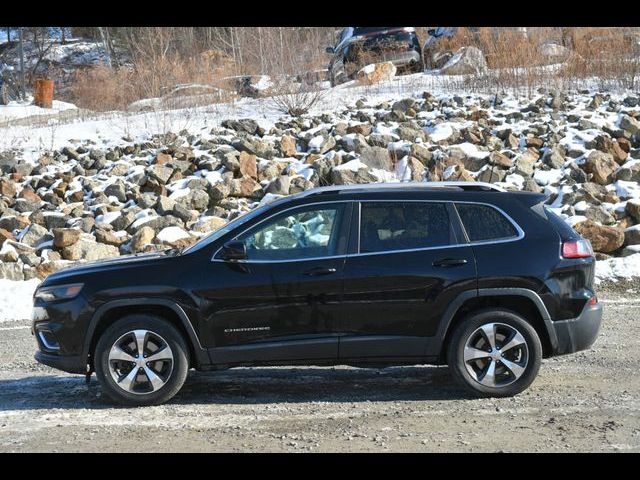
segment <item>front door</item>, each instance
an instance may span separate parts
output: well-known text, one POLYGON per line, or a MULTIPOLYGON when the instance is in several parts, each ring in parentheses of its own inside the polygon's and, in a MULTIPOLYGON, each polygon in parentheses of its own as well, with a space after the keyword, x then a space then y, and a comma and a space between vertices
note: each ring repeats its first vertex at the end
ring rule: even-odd
POLYGON ((205 327, 215 346, 209 350, 213 363, 292 361, 309 359, 336 360, 338 346, 336 322, 342 290, 342 277, 347 244, 351 204, 338 202, 294 207, 266 219, 237 236, 235 240, 245 243, 247 258, 241 261, 223 261, 218 254, 211 264, 211 275, 217 278, 214 288, 201 290, 201 294, 206 300, 205 327))
POLYGON ((347 259, 344 272, 344 293, 340 348, 339 359, 386 358, 417 358, 427 356, 441 317, 451 301, 462 291, 476 288, 476 269, 472 248, 466 244, 458 224, 451 220, 455 214, 448 202, 410 201, 362 201, 360 205, 360 234, 353 236, 357 247, 347 259))

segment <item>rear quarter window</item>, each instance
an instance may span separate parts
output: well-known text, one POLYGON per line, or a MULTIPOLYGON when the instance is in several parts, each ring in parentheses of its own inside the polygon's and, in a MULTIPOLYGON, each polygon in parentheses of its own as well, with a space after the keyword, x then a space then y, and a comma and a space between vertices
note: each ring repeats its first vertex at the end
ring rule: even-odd
POLYGON ((464 227, 471 242, 496 240, 512 238, 518 236, 518 232, 512 223, 500 212, 496 209, 488 205, 456 203, 456 206, 464 227))

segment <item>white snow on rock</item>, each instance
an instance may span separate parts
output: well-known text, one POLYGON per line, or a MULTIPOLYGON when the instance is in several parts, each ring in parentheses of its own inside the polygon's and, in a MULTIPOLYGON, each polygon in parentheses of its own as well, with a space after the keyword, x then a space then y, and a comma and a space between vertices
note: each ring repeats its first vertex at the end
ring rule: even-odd
POLYGON ((625 257, 612 258, 607 260, 596 262, 596 270, 595 275, 597 284, 603 281, 615 281, 622 278, 628 279, 633 277, 640 276, 640 253, 636 253, 625 257))
POLYGON ((555 183, 559 182, 562 178, 563 174, 561 169, 551 169, 546 171, 542 170, 536 170, 534 174, 534 180, 540 185, 544 186, 555 183))
POLYGON ((186 231, 179 227, 175 226, 170 226, 172 227, 167 227, 160 231, 156 236, 157 240, 163 243, 173 243, 179 240, 188 238, 191 236, 186 231))
POLYGON ((113 212, 108 212, 102 215, 97 216, 95 220, 96 220, 96 225, 99 225, 110 224, 121 215, 121 211, 115 211, 113 212))
POLYGON ((36 279, 25 281, 13 281, 5 279, 0 279, 0 323, 15 320, 26 320, 31 318, 33 302, 32 298, 35 290, 40 283, 40 280, 36 279))
POLYGON ((367 168, 365 164, 358 159, 355 159, 334 167, 334 170, 349 170, 355 172, 362 168, 367 168))
POLYGON ((445 140, 453 135, 453 128, 449 123, 445 122, 446 123, 442 123, 435 125, 437 126, 432 127, 427 130, 429 134, 431 141, 436 142, 440 141, 445 140))

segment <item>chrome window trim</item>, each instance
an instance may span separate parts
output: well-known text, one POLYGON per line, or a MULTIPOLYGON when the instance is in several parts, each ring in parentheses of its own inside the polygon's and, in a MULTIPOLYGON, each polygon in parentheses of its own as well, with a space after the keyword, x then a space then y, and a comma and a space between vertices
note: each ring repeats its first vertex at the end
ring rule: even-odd
MULTIPOLYGON (((285 263, 335 259, 388 254, 406 253, 464 247, 506 243, 518 241, 525 237, 525 233, 513 218, 500 208, 494 205, 485 202, 471 201, 407 199, 352 199, 348 200, 320 201, 291 207, 273 214, 245 229, 230 240, 234 240, 252 228, 280 214, 294 209, 317 205, 353 202, 358 203, 358 244, 357 253, 296 259, 268 260, 238 260, 231 263, 248 264, 285 263), (377 252, 360 252, 361 217, 362 209, 361 204, 365 202, 374 202, 383 203, 398 202, 405 203, 412 202, 453 204, 454 208, 456 203, 483 205, 495 209, 507 219, 517 231, 517 235, 494 240, 488 240, 410 249, 388 250, 377 252)), ((211 262, 229 263, 224 260, 215 258, 222 246, 212 255, 211 262)), ((461 225, 467 238, 469 236, 460 218, 461 225)))
MULTIPOLYGON (((497 243, 505 243, 520 240, 525 237, 525 233, 515 220, 502 209, 494 205, 483 202, 463 201, 453 201, 454 209, 456 203, 482 205, 487 206, 496 210, 506 218, 510 222, 517 232, 517 235, 509 237, 471 242, 468 244, 473 245, 481 245, 497 243)), ((460 217, 460 222, 468 239, 469 236, 467 230, 460 217)), ((456 207, 456 212, 459 214, 456 207)))

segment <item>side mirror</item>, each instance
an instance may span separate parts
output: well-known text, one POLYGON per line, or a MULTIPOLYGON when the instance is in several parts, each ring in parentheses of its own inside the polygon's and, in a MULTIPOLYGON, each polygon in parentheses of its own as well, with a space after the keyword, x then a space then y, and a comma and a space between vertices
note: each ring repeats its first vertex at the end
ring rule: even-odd
POLYGON ((326 46, 325 52, 329 54, 334 54, 335 52, 335 51, 334 47, 330 46, 328 46, 327 48, 326 46))
POLYGON ((243 260, 247 258, 246 246, 245 246, 244 242, 236 241, 226 243, 222 248, 221 253, 221 258, 226 261, 236 261, 243 260))
POLYGON ((428 30, 427 31, 428 35, 431 36, 435 37, 436 35, 436 29, 430 29, 428 30))

